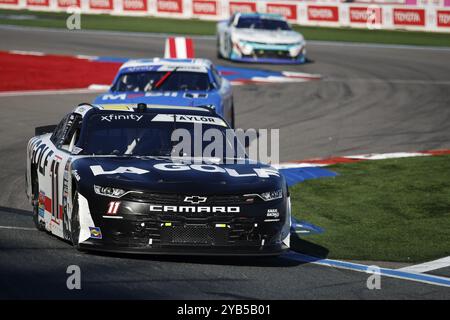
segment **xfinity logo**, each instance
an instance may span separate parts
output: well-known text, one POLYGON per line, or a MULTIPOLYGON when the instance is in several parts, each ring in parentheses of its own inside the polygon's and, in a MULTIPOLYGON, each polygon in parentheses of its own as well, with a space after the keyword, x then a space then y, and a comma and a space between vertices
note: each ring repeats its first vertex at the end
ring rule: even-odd
POLYGON ((150 205, 150 212, 162 212, 185 213, 240 213, 240 207, 233 207, 215 206, 211 207, 207 206, 172 206, 154 205, 150 205))
POLYGON ((129 115, 121 114, 113 115, 115 114, 111 114, 107 115, 102 115, 101 117, 101 121, 106 121, 111 122, 114 120, 134 120, 137 122, 139 122, 143 116, 144 115, 137 115, 133 114, 129 115))
POLYGON ((184 202, 188 202, 193 204, 197 204, 206 202, 207 198, 208 197, 194 196, 186 196, 184 200, 184 202))

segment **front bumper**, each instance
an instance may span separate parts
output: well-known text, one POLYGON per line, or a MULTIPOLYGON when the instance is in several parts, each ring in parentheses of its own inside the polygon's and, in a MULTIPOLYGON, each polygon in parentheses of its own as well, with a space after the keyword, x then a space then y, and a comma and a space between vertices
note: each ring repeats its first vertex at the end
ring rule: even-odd
POLYGON ((254 46, 252 52, 247 55, 244 50, 240 49, 239 45, 234 44, 229 58, 233 61, 242 62, 258 63, 279 64, 301 64, 306 63, 306 48, 301 49, 297 56, 292 56, 290 52, 288 47, 283 46, 280 48, 276 46, 272 47, 267 45, 258 46, 254 46))
POLYGON ((205 256, 277 256, 290 249, 284 245, 276 245, 257 248, 249 246, 234 247, 220 246, 209 247, 187 246, 168 246, 157 248, 153 247, 129 246, 121 246, 95 243, 90 240, 88 240, 79 245, 79 250, 120 253, 130 254, 163 255, 174 255, 205 256))
POLYGON ((267 58, 249 57, 245 57, 231 56, 230 60, 238 62, 256 63, 277 64, 302 64, 306 63, 306 58, 297 59, 293 59, 279 58, 281 59, 273 58, 267 58))
MULTIPOLYGON (((103 214, 92 215, 97 231, 96 235, 79 244, 79 249, 129 253, 189 255, 277 255, 288 249, 282 238, 282 232, 286 219, 286 199, 281 199, 269 203, 261 203, 249 205, 241 204, 239 213, 231 213, 219 212, 211 213, 149 212, 151 204, 147 202, 121 201, 117 214, 113 215, 103 214), (269 210, 279 212, 279 217, 275 218, 266 216, 269 210)), ((91 208, 91 212, 104 212, 111 205, 99 202, 91 208)))

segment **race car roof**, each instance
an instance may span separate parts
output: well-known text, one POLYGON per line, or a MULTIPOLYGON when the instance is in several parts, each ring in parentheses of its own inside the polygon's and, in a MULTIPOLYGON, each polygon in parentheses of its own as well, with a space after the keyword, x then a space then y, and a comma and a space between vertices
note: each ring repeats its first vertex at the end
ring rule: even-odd
POLYGON ((125 63, 120 67, 120 71, 139 71, 143 70, 160 71, 173 71, 176 67, 178 71, 202 72, 206 72, 211 68, 212 62, 206 59, 179 59, 157 58, 151 59, 142 59, 130 60, 125 63))
MULTIPOLYGON (((83 117, 90 111, 93 109, 99 112, 108 112, 108 113, 116 111, 121 112, 136 112, 137 104, 89 104, 81 104, 74 109, 73 112, 79 114, 83 117)), ((195 107, 189 106, 178 106, 162 105, 146 104, 147 109, 151 109, 163 113, 176 113, 181 111, 184 112, 196 114, 205 114, 216 115, 215 110, 208 106, 199 106, 195 107)))

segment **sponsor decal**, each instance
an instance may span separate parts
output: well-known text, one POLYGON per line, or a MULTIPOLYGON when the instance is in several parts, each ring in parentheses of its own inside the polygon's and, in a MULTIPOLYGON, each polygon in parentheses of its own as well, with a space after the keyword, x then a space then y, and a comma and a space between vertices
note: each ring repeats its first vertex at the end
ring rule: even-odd
POLYGON ((161 212, 184 213, 240 213, 240 207, 234 206, 228 206, 230 207, 222 206, 181 206, 159 205, 150 205, 150 212, 161 212))
POLYGON ((63 8, 76 7, 80 8, 81 6, 81 0, 57 0, 57 3, 58 7, 63 8))
POLYGON ((157 12, 170 13, 183 13, 183 4, 182 0, 157 0, 157 12))
POLYGON ((138 122, 142 119, 143 115, 139 115, 131 114, 130 115, 126 114, 111 114, 107 115, 101 115, 101 121, 105 121, 109 122, 121 120, 132 120, 138 122))
POLYGON ((123 104, 104 104, 99 107, 103 110, 107 110, 122 111, 133 111, 133 106, 136 107, 136 105, 130 104, 127 105, 123 104))
POLYGON ((90 238, 95 239, 102 239, 102 235, 101 230, 99 227, 89 227, 90 233, 90 238))
POLYGON ((226 127, 227 125, 222 119, 214 117, 204 116, 186 115, 174 114, 176 115, 168 114, 157 114, 152 120, 152 122, 174 122, 174 119, 176 122, 193 123, 208 124, 222 126, 226 127))
POLYGON ((72 153, 73 154, 75 154, 76 155, 80 153, 83 149, 79 147, 75 146, 74 148, 73 146, 72 153))
POLYGON ((381 24, 382 22, 382 8, 380 7, 349 7, 350 22, 355 23, 376 23, 381 24))
POLYGON ((14 5, 18 5, 19 1, 20 0, 0 0, 0 4, 14 5))
POLYGON ((421 26, 425 26, 425 10, 423 9, 405 9, 395 8, 394 7, 393 12, 394 25, 400 25, 421 26))
POLYGON ((309 5, 307 9, 307 14, 308 20, 313 21, 317 21, 338 22, 339 20, 339 14, 338 7, 336 6, 321 6, 309 5))
POLYGON ((205 99, 209 96, 208 95, 207 93, 184 93, 183 96, 183 98, 198 99, 205 99))
POLYGON ((38 215, 44 218, 45 214, 45 193, 42 191, 39 192, 38 201, 38 215))
POLYGON ((90 9, 99 10, 113 10, 114 6, 113 4, 113 0, 89 0, 89 7, 90 9))
POLYGON ((104 171, 102 167, 99 165, 93 165, 95 166, 90 166, 90 168, 94 176, 101 175, 126 174, 144 174, 150 172, 147 170, 141 169, 134 167, 119 167, 113 170, 109 171, 104 171))
POLYGON ((194 15, 212 15, 214 16, 218 14, 217 1, 213 0, 193 0, 192 11, 194 15))
POLYGON ((77 181, 80 181, 81 178, 77 170, 73 170, 72 173, 73 177, 74 176, 77 181))
POLYGON ((93 108, 90 106, 80 106, 78 107, 74 110, 74 113, 77 113, 80 114, 83 118, 85 114, 91 109, 93 108))
POLYGON ((268 217, 277 218, 279 217, 279 214, 278 209, 268 209, 267 212, 266 216, 268 217))
POLYGON ((49 0, 27 0, 26 3, 29 6, 44 6, 48 7, 49 5, 49 0))
POLYGON ((125 100, 127 97, 127 95, 125 94, 106 94, 102 96, 102 100, 125 100))
POLYGON ((120 201, 113 201, 108 204, 108 208, 106 214, 109 215, 116 215, 118 211, 120 205, 120 201))
POLYGON ((186 196, 184 200, 184 202, 188 202, 193 204, 197 204, 206 202, 207 198, 208 197, 196 196, 186 196))
MULTIPOLYGON (((107 94, 103 95, 101 99, 104 100, 123 100, 136 98, 147 97, 158 97, 162 96, 167 97, 177 97, 179 93, 175 92, 149 92, 145 93, 132 93, 128 94, 124 93, 120 94, 107 94)), ((110 109, 115 108, 111 105, 107 106, 103 105, 104 110, 105 109, 110 109)), ((126 109, 123 107, 126 105, 121 105, 116 108, 122 109, 126 109)), ((127 106, 128 110, 132 110, 127 106)))
POLYGON ((237 13, 235 12, 246 13, 253 13, 257 11, 256 4, 255 2, 246 2, 234 1, 230 1, 229 6, 230 10, 230 14, 237 13))
POLYGON ((126 11, 147 11, 147 0, 123 0, 123 10, 126 11))
POLYGON ((49 160, 52 156, 54 153, 47 145, 42 142, 42 140, 38 140, 33 146, 31 157, 31 161, 33 165, 34 164, 38 166, 38 171, 43 175, 45 175, 45 170, 48 164, 49 164, 49 160))
POLYGON ((290 20, 296 20, 297 18, 297 5, 295 4, 284 4, 268 3, 266 6, 266 12, 268 13, 275 14, 279 14, 290 20))
POLYGON ((438 10, 437 13, 437 23, 438 27, 450 27, 450 10, 438 10))
MULTIPOLYGON (((201 164, 195 164, 189 165, 178 163, 170 162, 168 163, 160 163, 153 165, 153 168, 158 170, 171 172, 178 171, 188 171, 192 170, 207 173, 227 173, 229 176, 238 178, 243 177, 252 177, 269 178, 272 176, 279 177, 280 175, 278 170, 270 168, 252 168, 251 172, 243 173, 231 168, 223 168, 217 165, 201 164)), ((106 171, 99 165, 92 166, 89 166, 94 176, 102 175, 125 174, 140 174, 138 175, 149 173, 150 171, 134 167, 119 167, 110 171, 106 171)))
POLYGON ((160 163, 153 166, 156 169, 163 171, 186 171, 193 170, 202 172, 207 173, 226 173, 233 177, 239 178, 240 177, 255 177, 268 178, 272 176, 280 177, 280 173, 276 169, 266 168, 252 168, 253 172, 247 173, 240 173, 235 169, 227 168, 223 168, 219 166, 215 165, 207 165, 203 164, 193 165, 189 165, 177 163, 160 163))

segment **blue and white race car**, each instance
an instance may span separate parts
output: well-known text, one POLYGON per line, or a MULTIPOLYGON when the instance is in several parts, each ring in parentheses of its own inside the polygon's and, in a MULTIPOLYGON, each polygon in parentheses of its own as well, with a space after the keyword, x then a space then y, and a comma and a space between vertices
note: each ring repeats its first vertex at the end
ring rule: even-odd
POLYGON ((184 106, 201 106, 209 105, 234 128, 234 107, 231 83, 220 75, 211 61, 204 59, 169 59, 155 58, 149 59, 130 60, 122 65, 108 92, 99 96, 93 102, 97 104, 130 104, 145 103, 151 105, 184 106))
POLYGON ((236 61, 268 63, 285 63, 298 64, 306 62, 306 50, 304 37, 299 33, 293 30, 283 16, 272 14, 246 13, 237 13, 231 16, 229 20, 222 21, 217 24, 217 49, 219 58, 224 58, 236 61))

